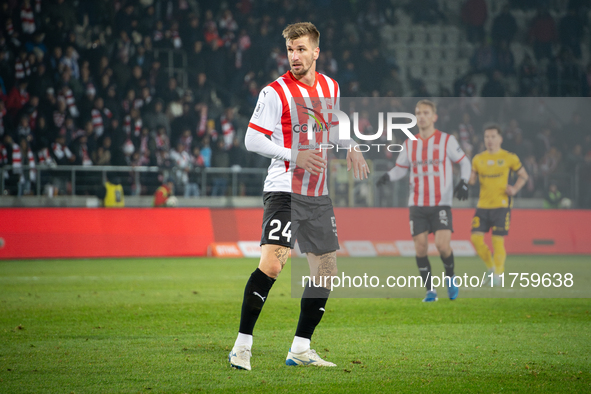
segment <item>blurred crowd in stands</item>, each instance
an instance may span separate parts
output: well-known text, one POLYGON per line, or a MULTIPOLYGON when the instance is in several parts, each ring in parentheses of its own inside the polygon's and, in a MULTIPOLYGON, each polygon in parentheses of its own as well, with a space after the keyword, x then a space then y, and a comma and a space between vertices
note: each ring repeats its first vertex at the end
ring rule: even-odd
POLYGON ((517 91, 520 96, 582 96, 589 97, 591 93, 591 63, 589 57, 590 44, 589 39, 589 18, 590 4, 589 0, 549 1, 520 0, 507 2, 499 13, 495 14, 489 29, 485 29, 485 25, 490 18, 486 0, 466 0, 461 11, 461 18, 469 41, 477 45, 471 60, 473 73, 485 73, 489 75, 489 79, 480 93, 485 97, 497 97, 506 95, 506 88, 503 84, 503 77, 516 76, 519 85, 517 91), (517 21, 512 12, 515 8, 533 13, 531 19, 527 21, 527 30, 520 31, 517 21), (526 46, 526 51, 519 65, 515 63, 515 56, 511 47, 517 41, 526 46))
MULTIPOLYGON (((349 1, 217 0, 0 0, 0 165, 12 165, 4 180, 10 194, 34 194, 35 165, 124 165, 169 168, 184 195, 227 194, 227 181, 224 177, 200 191, 191 170, 206 167, 266 167, 269 160, 244 151, 243 136, 261 88, 290 69, 281 32, 288 23, 312 20, 321 32, 321 54, 316 69, 338 80, 343 96, 505 96, 504 76, 517 76, 520 96, 589 96, 591 92, 591 64, 583 68, 582 60, 589 51, 588 0, 571 0, 567 2, 522 0, 510 2, 512 7, 539 9, 526 34, 535 56, 526 56, 520 64, 514 64, 510 43, 519 33, 509 6, 497 13, 489 30, 484 27, 490 12, 486 0, 463 0, 460 15, 452 15, 436 0, 397 1, 393 0, 349 1), (395 25, 397 9, 410 14, 416 24, 461 24, 465 29, 465 39, 475 44, 470 73, 459 77, 452 88, 430 93, 421 88, 407 91, 399 76, 396 57, 383 55, 380 31, 386 24, 395 25), (471 78, 482 72, 490 77, 479 93, 471 78), (564 15, 557 21, 549 11, 564 15)), ((532 174, 545 174, 591 164, 591 142, 584 128, 587 114, 578 114, 571 121, 584 137, 564 145, 560 134, 571 127, 540 130, 532 135, 519 132, 519 123, 507 121, 506 148, 517 152, 532 174)), ((479 131, 472 128, 469 115, 448 131, 469 134, 472 155, 483 149, 479 131)), ((67 194, 67 177, 42 179, 67 194)), ((137 194, 151 194, 160 183, 156 178, 151 189, 133 190, 137 194)))

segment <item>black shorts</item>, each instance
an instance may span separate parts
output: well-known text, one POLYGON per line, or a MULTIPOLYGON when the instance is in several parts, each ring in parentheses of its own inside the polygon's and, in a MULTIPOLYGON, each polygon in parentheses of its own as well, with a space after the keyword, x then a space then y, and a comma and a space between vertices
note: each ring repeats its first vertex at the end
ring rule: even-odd
POLYGON ((414 236, 418 235, 426 231, 429 233, 433 233, 439 230, 449 230, 453 231, 452 215, 450 206, 439 206, 431 207, 409 206, 410 214, 410 225, 411 235, 414 236))
POLYGON ((331 199, 327 196, 312 197, 283 192, 265 192, 263 196, 264 204, 264 212, 262 230, 261 245, 272 244, 293 248, 297 238, 301 253, 313 253, 319 255, 335 251, 339 249, 335 217, 331 199))
POLYGON ((495 235, 504 236, 508 235, 510 224, 511 213, 510 208, 499 208, 489 209, 477 208, 472 221, 472 232, 480 232, 487 233, 492 227, 492 234, 495 235))

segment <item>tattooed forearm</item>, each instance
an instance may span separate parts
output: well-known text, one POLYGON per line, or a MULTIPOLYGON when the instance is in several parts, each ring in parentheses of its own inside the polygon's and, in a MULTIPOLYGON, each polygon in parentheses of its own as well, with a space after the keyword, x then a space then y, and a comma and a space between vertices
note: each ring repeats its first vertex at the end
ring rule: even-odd
POLYGON ((275 255, 281 264, 281 268, 283 269, 289 256, 289 248, 285 247, 278 247, 275 251, 275 255))

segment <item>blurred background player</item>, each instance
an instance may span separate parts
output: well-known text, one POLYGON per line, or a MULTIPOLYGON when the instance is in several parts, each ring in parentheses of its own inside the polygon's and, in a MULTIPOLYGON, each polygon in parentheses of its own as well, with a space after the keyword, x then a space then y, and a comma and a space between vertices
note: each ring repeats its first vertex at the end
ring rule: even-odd
POLYGON ((453 300, 457 298, 459 289, 453 284, 454 270, 454 256, 450 244, 453 229, 451 208, 453 180, 452 163, 459 164, 461 169, 460 180, 453 192, 458 199, 465 200, 469 197, 467 182, 470 176, 470 163, 454 136, 435 129, 434 124, 437 120, 437 109, 435 103, 429 100, 420 100, 416 106, 415 111, 419 133, 415 135, 416 139, 408 139, 403 143, 404 147, 397 158, 395 167, 385 174, 377 181, 377 185, 381 186, 390 181, 396 181, 404 177, 410 169, 410 191, 409 195, 410 229, 416 252, 416 262, 427 291, 424 302, 437 301, 437 294, 431 285, 431 268, 428 256, 428 235, 434 232, 436 247, 444 264, 449 299, 453 300))
POLYGON ((103 203, 104 207, 125 207, 124 192, 119 177, 116 176, 108 172, 107 176, 107 180, 103 186, 98 190, 97 196, 103 203))
POLYGON ((173 179, 169 177, 165 181, 156 191, 154 195, 153 207, 163 207, 176 206, 177 200, 174 194, 174 184, 173 179))
MULTIPOLYGON (((506 257, 506 253, 504 245, 504 237, 508 234, 513 198, 526 183, 528 179, 528 175, 521 163, 518 156, 501 148, 502 138, 500 126, 493 124, 485 126, 484 135, 486 151, 478 154, 472 159, 472 172, 470 177, 469 184, 474 185, 478 178, 480 185, 480 193, 476 211, 472 223, 472 231, 471 240, 478 254, 485 263, 489 274, 494 272, 493 285, 497 284, 499 275, 503 273, 506 257), (494 256, 484 241, 484 235, 492 228, 492 243, 494 251, 494 256), (513 186, 508 183, 513 171, 519 177, 513 186)), ((486 275, 487 279, 490 280, 490 275, 486 275)))
MULTIPOLYGON (((328 152, 309 149, 309 145, 316 141, 328 143, 329 129, 315 134, 315 141, 308 141, 306 133, 292 134, 295 125, 300 122, 302 111, 297 108, 293 99, 315 97, 334 99, 339 97, 339 87, 336 81, 316 71, 316 61, 319 55, 319 32, 311 22, 288 25, 283 32, 291 69, 261 90, 245 138, 246 149, 272 159, 263 189, 264 209, 261 244, 261 258, 258 267, 251 275, 245 287, 238 336, 229 355, 230 365, 235 368, 249 370, 254 327, 274 282, 286 263, 296 238, 302 253, 306 253, 311 278, 328 278, 328 282, 313 285, 307 283, 302 295, 300 315, 293 342, 286 359, 286 366, 307 365, 334 367, 334 363, 323 360, 310 346, 312 335, 323 317, 327 300, 331 292, 330 277, 336 274, 336 252, 339 248, 334 211, 327 189, 325 172, 328 152), (303 141, 306 148, 299 148, 303 141)), ((349 149, 347 156, 348 169, 353 168, 355 177, 359 179, 367 178, 369 171, 361 153, 349 149)), ((332 142, 351 148, 351 141, 336 141, 332 142)))
POLYGON ((551 183, 544 197, 544 209, 556 209, 560 208, 562 199, 562 193, 558 189, 557 185, 555 183, 551 183))

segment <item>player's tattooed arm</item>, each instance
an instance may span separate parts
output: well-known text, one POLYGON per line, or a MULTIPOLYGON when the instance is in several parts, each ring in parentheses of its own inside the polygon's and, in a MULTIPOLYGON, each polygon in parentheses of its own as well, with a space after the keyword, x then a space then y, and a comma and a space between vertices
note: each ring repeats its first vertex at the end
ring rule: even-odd
POLYGON ((275 251, 275 255, 281 264, 281 268, 283 269, 289 256, 289 248, 287 247, 279 246, 275 251))

